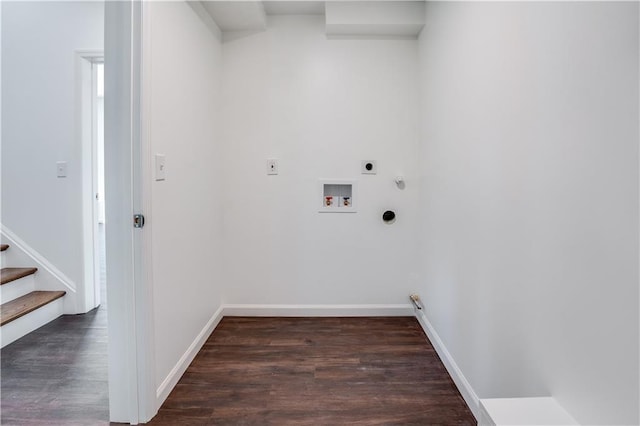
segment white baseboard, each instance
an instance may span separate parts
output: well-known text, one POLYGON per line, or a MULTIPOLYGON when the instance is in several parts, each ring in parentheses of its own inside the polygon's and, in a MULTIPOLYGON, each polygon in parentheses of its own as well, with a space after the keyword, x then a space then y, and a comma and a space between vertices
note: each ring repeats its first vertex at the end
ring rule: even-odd
POLYGON ((37 278, 35 281, 35 290, 58 291, 66 291, 66 295, 63 299, 65 314, 78 314, 76 304, 77 295, 76 288, 76 284, 38 252, 21 239, 4 225, 0 224, 0 232, 3 242, 9 244, 9 249, 5 251, 3 262, 9 266, 38 267, 37 278), (20 265, 12 263, 17 261, 20 265))
POLYGON ((192 343, 157 389, 156 393, 157 407, 158 409, 169 395, 202 347, 213 331, 217 326, 223 317, 223 307, 220 307, 213 315, 192 343))
POLYGON ((248 316, 265 317, 269 316, 282 317, 353 317, 375 316, 377 317, 390 316, 414 316, 413 309, 410 304, 391 304, 369 305, 291 305, 247 304, 225 304, 223 314, 225 316, 248 316))
POLYGON ((435 330, 422 311, 415 309, 415 315, 416 317, 443 363, 449 374, 453 380, 465 401, 476 419, 480 419, 480 413, 479 398, 467 380, 435 330))

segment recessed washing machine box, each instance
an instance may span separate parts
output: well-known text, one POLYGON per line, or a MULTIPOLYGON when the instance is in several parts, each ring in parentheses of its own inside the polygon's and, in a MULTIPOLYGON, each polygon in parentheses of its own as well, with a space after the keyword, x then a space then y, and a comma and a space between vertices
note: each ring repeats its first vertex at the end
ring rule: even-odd
POLYGON ((357 186, 357 182, 346 180, 332 180, 324 179, 319 181, 319 212, 347 213, 352 212, 356 212, 357 186))

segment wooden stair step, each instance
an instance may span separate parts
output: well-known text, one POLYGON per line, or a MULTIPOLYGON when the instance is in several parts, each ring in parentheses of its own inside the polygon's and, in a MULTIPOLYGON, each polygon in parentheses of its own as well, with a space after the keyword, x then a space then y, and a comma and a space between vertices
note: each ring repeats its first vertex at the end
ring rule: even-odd
POLYGON ((34 291, 16 299, 0 305, 0 326, 3 326, 25 315, 62 297, 67 293, 64 291, 34 291))
POLYGON ((9 245, 7 244, 0 244, 0 252, 3 251, 7 250, 9 247, 9 245))
POLYGON ((0 285, 3 285, 21 278, 34 274, 37 270, 37 268, 2 268, 0 271, 0 285))

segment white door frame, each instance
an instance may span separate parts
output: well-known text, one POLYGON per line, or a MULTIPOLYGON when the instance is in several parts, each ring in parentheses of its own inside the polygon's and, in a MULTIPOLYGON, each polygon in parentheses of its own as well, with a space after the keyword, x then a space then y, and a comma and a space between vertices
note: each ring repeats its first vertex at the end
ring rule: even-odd
POLYGON ((76 85, 77 129, 80 141, 82 153, 82 189, 83 233, 83 283, 77 289, 78 294, 76 313, 85 313, 100 305, 100 270, 99 257, 98 214, 95 196, 97 189, 97 140, 96 117, 97 92, 95 64, 103 62, 104 58, 104 52, 101 48, 91 50, 75 50, 76 85))
POLYGON ((148 39, 147 10, 149 1, 105 1, 105 162, 106 216, 108 224, 106 231, 108 291, 109 379, 110 421, 135 424, 148 422, 157 412, 153 326, 153 307, 149 233, 147 228, 133 229, 133 214, 149 212, 150 198, 148 173, 150 161, 148 137, 144 120, 144 92, 145 56, 148 39))

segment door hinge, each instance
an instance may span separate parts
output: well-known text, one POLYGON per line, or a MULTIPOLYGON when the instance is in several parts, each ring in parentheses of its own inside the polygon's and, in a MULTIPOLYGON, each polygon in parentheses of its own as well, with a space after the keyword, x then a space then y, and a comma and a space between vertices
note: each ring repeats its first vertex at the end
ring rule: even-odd
POLYGON ((144 215, 140 214, 136 214, 133 216, 133 220, 134 228, 143 228, 145 223, 145 219, 144 215))

